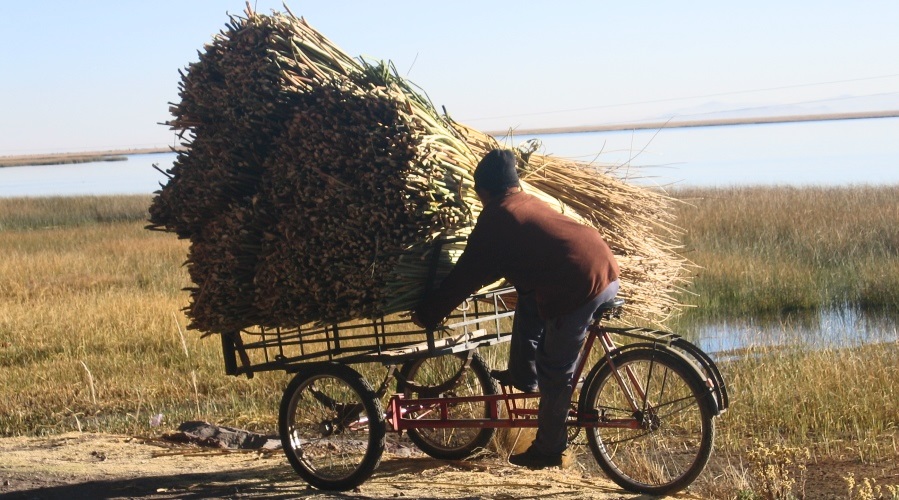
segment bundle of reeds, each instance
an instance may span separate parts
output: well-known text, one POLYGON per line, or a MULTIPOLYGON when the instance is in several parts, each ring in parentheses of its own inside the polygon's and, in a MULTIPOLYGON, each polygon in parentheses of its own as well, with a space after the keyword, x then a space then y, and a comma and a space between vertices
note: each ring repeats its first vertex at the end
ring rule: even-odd
MULTIPOLYGON (((610 165, 603 166, 535 153, 538 145, 533 142, 523 144, 519 153, 525 161, 520 176, 523 184, 531 186, 531 192, 539 194, 561 211, 578 220, 597 229, 610 246, 620 265, 622 287, 619 294, 629 302, 628 310, 633 319, 660 324, 682 308, 674 296, 690 281, 686 271, 692 264, 678 253, 681 247, 678 241, 681 229, 676 225, 673 208, 674 200, 660 191, 637 186, 626 182, 614 174, 617 167, 610 165)), ((493 137, 461 124, 453 123, 454 127, 476 154, 481 155, 500 145, 493 137)))
MULTIPOLYGON (((192 241, 187 262, 193 283, 188 311, 192 327, 207 332, 225 332, 253 326, 290 326, 377 316, 411 308, 445 275, 458 257, 480 209, 473 188, 473 169, 485 151, 497 145, 491 137, 453 122, 393 71, 390 65, 351 58, 304 21, 290 14, 261 15, 248 9, 244 16, 234 16, 182 76, 179 103, 173 105, 171 127, 180 131, 186 147, 168 173, 170 179, 153 200, 149 228, 170 231, 192 241)), ((600 229, 623 261, 624 293, 634 301, 631 308, 637 317, 653 318, 676 305, 669 297, 670 287, 678 278, 684 263, 656 230, 667 225, 667 200, 659 194, 632 186, 580 164, 524 153, 522 175, 531 191, 558 201, 569 213, 600 229)))

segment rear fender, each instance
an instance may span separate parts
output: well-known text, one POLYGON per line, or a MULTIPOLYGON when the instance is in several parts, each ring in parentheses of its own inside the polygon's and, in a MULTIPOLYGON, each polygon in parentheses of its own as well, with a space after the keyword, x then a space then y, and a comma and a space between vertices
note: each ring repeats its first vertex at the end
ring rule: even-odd
MULTIPOLYGON (((655 350, 669 355, 683 362, 686 367, 690 368, 693 373, 702 384, 709 391, 710 397, 701 398, 707 405, 712 415, 720 415, 723 411, 719 392, 714 389, 718 385, 708 377, 704 368, 682 350, 661 343, 640 342, 621 346, 611 351, 610 356, 613 362, 622 354, 633 350, 644 349, 655 350)), ((593 367, 584 383, 583 388, 589 387, 595 377, 608 363, 608 359, 603 359, 593 367)))

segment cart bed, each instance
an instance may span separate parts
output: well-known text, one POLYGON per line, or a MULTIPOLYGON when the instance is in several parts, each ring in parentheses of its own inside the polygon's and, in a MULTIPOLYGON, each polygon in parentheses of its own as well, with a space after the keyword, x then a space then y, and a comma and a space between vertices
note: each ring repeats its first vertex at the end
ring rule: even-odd
POLYGON ((230 375, 246 375, 251 378, 255 372, 278 371, 296 372, 301 366, 311 363, 337 361, 343 363, 380 362, 390 364, 417 357, 429 357, 470 350, 477 347, 505 342, 509 338, 517 295, 512 287, 473 295, 451 314, 443 326, 434 331, 423 330, 399 315, 324 325, 313 325, 296 328, 256 328, 221 334, 226 373, 230 375))

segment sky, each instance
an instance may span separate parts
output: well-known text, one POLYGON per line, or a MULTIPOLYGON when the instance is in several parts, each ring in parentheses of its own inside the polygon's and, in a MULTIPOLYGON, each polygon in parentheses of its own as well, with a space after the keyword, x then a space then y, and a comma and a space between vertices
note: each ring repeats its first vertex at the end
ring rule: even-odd
MULTIPOLYGON (((403 76, 420 86, 438 107, 444 106, 455 119, 484 131, 600 124, 691 115, 706 111, 798 106, 899 109, 899 1, 849 1, 657 2, 454 0, 453 1, 287 1, 292 13, 302 17, 351 55, 391 60, 403 76)), ((174 133, 161 123, 169 119, 169 103, 178 101, 179 69, 185 69, 232 15, 244 12, 244 0, 1 0, 0 13, 0 155, 156 147, 174 145, 174 133)), ((284 11, 282 1, 251 1, 257 12, 284 11)))

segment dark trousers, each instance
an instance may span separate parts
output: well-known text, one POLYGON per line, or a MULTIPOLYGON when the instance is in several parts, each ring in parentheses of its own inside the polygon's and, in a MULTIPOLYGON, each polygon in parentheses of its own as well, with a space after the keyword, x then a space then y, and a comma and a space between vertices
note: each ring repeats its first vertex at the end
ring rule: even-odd
POLYGON ((510 344, 509 368, 512 380, 517 388, 527 391, 539 389, 541 396, 538 413, 538 431, 533 445, 539 452, 549 455, 559 454, 567 448, 567 432, 565 423, 576 381, 573 376, 586 335, 586 330, 592 320, 592 315, 601 304, 614 298, 618 291, 620 283, 616 280, 594 299, 565 315, 545 320, 539 318, 535 293, 519 293, 510 344))

